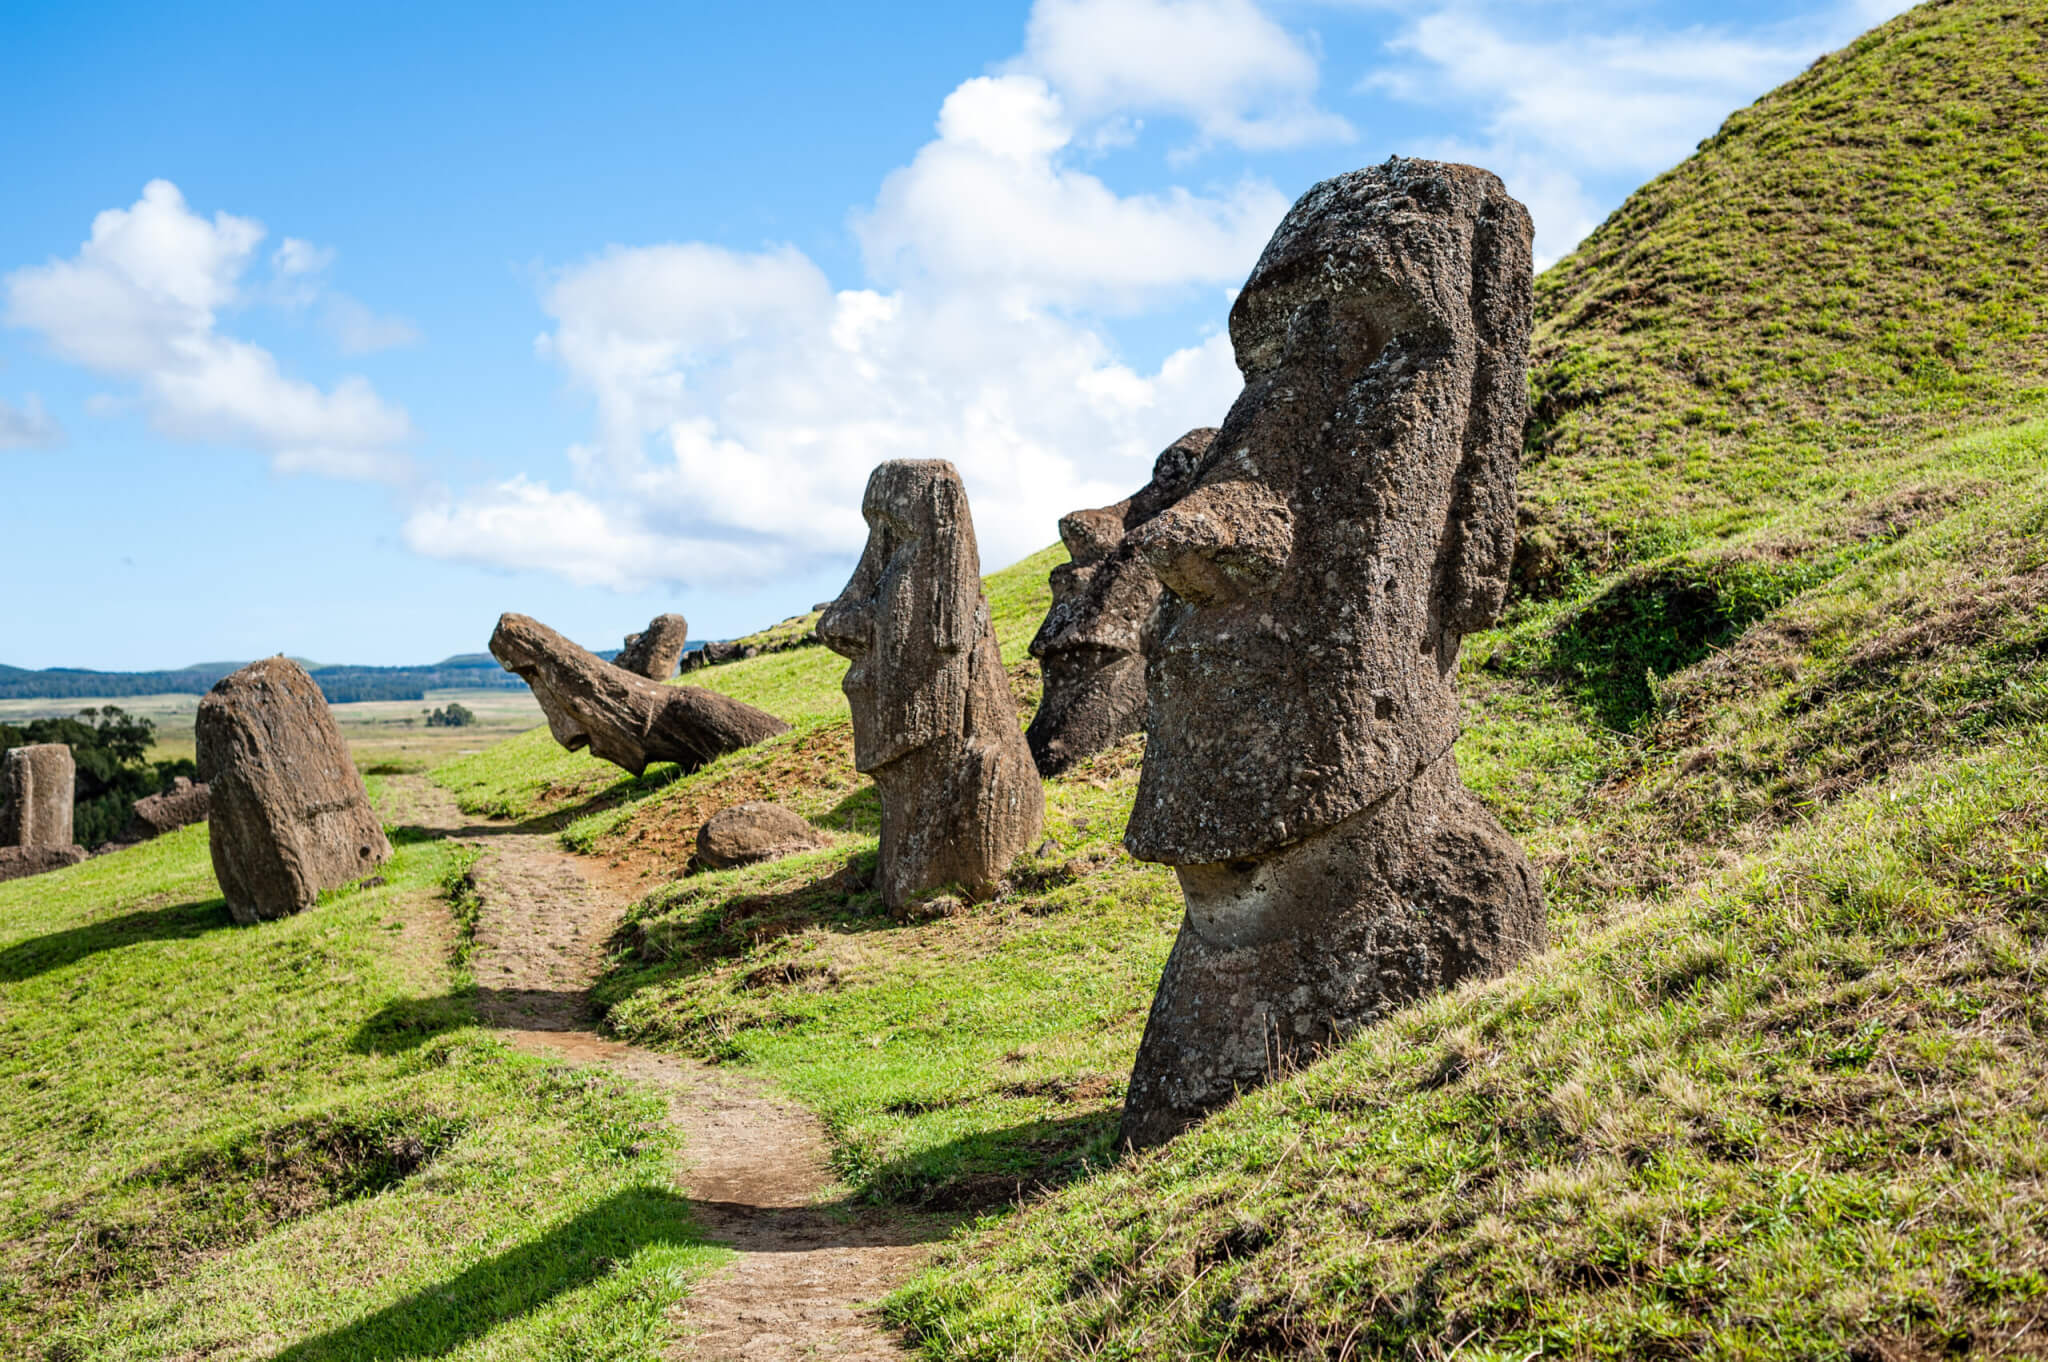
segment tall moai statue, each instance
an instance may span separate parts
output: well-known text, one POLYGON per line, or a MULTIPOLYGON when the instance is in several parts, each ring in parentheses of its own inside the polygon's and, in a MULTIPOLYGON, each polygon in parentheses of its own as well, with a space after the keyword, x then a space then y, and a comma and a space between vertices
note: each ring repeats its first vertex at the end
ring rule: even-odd
POLYGON ((1175 867, 1188 909, 1155 998, 1129 1087, 1121 1137, 1139 1147, 1165 1140, 1210 1110, 1420 996, 1505 969, 1545 943, 1540 884, 1519 847, 1460 781, 1451 748, 1461 728, 1454 670, 1462 637, 1492 621, 1503 602, 1512 555, 1531 305, 1531 220, 1493 174, 1468 166, 1398 159, 1317 184, 1286 215, 1231 310, 1230 331, 1245 385, 1183 497, 1131 536, 1171 593, 1171 613, 1151 662, 1147 754, 1125 843, 1135 857, 1175 867))
POLYGON ((75 760, 68 745, 59 743, 23 745, 9 750, 0 766, 0 846, 38 849, 71 847, 74 839, 75 760))
POLYGON ((1186 488, 1216 432, 1205 427, 1185 433, 1158 456, 1148 485, 1110 507, 1073 512, 1059 520, 1059 532, 1071 559, 1050 572, 1052 604, 1029 649, 1041 665, 1045 691, 1026 736, 1041 775, 1051 777, 1144 727, 1146 711, 1145 656, 1155 642, 1164 589, 1149 563, 1129 540, 1130 532, 1172 504, 1186 488))
POLYGON ((318 686, 299 664, 281 656, 257 661, 219 681, 200 702, 195 727, 198 773, 209 789, 209 835, 212 864, 232 918, 244 925, 279 918, 312 906, 319 893, 364 876, 391 856, 392 849, 368 801, 366 789, 318 686))
POLYGON ((879 879, 884 902, 892 911, 925 890, 956 882, 976 896, 991 890, 1017 854, 1041 836, 1044 792, 1022 733, 981 586, 978 553, 964 486, 950 462, 903 460, 883 463, 870 475, 862 505, 870 536, 847 588, 823 611, 815 630, 821 642, 852 661, 842 684, 852 710, 856 769, 873 776, 882 802, 879 879))
POLYGON ((654 617, 643 631, 625 636, 624 646, 614 660, 614 666, 658 682, 665 682, 677 674, 678 664, 688 639, 688 622, 680 613, 666 613, 654 617))

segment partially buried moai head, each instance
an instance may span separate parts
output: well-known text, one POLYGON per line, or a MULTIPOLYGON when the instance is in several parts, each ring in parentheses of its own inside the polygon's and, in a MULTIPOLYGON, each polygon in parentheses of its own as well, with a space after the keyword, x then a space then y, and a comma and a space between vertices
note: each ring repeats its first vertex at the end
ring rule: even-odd
POLYGON ((1126 843, 1141 858, 1185 866, 1258 856, 1341 822, 1424 771, 1447 753, 1459 729, 1452 675, 1461 636, 1491 620, 1503 599, 1511 557, 1530 304, 1530 219, 1492 174, 1474 167, 1398 159, 1321 183, 1292 208, 1232 308, 1230 332, 1246 385, 1179 501, 1132 532, 1132 540, 1174 596, 1151 667, 1147 757, 1126 843))
POLYGON ((861 506, 870 531, 862 556, 845 590, 822 614, 815 633, 829 648, 852 660, 842 685, 852 709, 856 769, 870 773, 946 735, 960 733, 967 699, 969 653, 980 632, 979 610, 983 609, 978 555, 964 489, 955 467, 944 460, 899 460, 879 465, 870 477, 861 506))
POLYGON ((1171 505, 1186 488, 1216 431, 1201 427, 1178 438, 1156 457, 1150 481, 1131 497, 1108 507, 1073 512, 1061 518, 1058 529, 1070 560, 1050 573, 1052 603, 1029 649, 1041 665, 1044 693, 1027 735, 1039 771, 1048 777, 1144 726, 1145 655, 1153 645, 1163 588, 1149 563, 1128 540, 1129 533, 1171 505))

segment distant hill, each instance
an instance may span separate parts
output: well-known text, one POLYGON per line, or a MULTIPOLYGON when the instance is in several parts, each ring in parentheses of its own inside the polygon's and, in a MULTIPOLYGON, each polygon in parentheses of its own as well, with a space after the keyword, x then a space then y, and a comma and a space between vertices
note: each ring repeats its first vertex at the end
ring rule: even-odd
MULTIPOLYGON (((330 703, 422 699, 429 689, 519 689, 525 684, 515 675, 503 671, 488 653, 455 655, 435 664, 387 667, 305 664, 330 703)), ((0 699, 59 699, 114 698, 162 694, 202 694, 244 662, 213 662, 167 671, 113 672, 66 668, 30 670, 0 665, 0 699)))

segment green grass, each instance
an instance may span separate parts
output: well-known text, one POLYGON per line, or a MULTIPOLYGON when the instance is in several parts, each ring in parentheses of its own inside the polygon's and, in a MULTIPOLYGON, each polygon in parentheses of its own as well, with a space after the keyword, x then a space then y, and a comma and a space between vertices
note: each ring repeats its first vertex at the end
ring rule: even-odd
POLYGON ((652 1357, 672 1329, 664 1313, 723 1251, 702 1246, 672 1182, 676 1148, 659 1101, 622 1083, 516 1055, 475 1025, 440 887, 459 878, 469 855, 440 842, 402 841, 379 886, 336 891, 307 913, 257 927, 234 927, 213 883, 203 825, 54 874, 0 885, 0 1154, 0 1352, 30 1357, 652 1357))
POLYGON ((2034 978, 2048 963, 2048 737, 2037 727, 1965 757, 1905 771, 1777 839, 1764 854, 1680 897, 1629 909, 1609 928, 1574 933, 1534 966, 1410 1009, 1299 1076, 1242 1101, 1172 1145, 1073 1186, 951 1247, 890 1308, 939 1355, 978 1358, 1325 1356, 1881 1357, 1991 1352, 2048 1322, 2048 1222, 2044 1010, 2034 978))

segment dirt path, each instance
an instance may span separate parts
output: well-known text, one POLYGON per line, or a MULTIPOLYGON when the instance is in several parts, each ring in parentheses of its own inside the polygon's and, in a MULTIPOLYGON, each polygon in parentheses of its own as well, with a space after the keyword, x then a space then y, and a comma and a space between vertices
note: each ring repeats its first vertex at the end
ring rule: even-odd
POLYGON ((602 1065, 662 1089, 685 1137, 689 1168, 680 1183, 710 1235, 738 1250, 736 1263, 692 1285, 682 1315, 689 1334, 672 1355, 703 1360, 882 1359, 907 1355, 861 1308, 913 1273, 943 1224, 858 1206, 820 1204, 832 1185, 823 1133, 813 1115, 745 1077, 599 1036, 587 990, 601 969, 603 948, 630 900, 645 889, 562 850, 552 834, 527 832, 460 814, 448 794, 419 777, 388 783, 387 820, 474 844, 484 852, 474 872, 481 906, 472 961, 484 1017, 521 1048, 581 1064, 602 1065))

